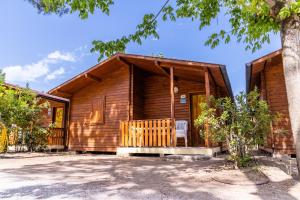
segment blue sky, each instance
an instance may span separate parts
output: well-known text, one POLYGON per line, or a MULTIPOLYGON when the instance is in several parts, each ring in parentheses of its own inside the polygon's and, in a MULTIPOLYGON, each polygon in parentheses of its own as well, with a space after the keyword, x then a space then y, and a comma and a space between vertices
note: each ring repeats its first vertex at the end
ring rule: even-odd
MULTIPOLYGON (((40 15, 27 1, 17 0, 1 0, 0 5, 1 9, 0 16, 0 66, 7 74, 7 81, 23 86, 28 82, 31 88, 46 91, 67 80, 97 63, 98 55, 89 53, 92 39, 106 40, 112 40, 134 31, 137 24, 141 21, 143 14, 158 11, 162 4, 162 1, 145 0, 141 1, 133 0, 116 0, 109 17, 99 12, 85 20, 81 20, 76 13, 60 17, 53 15, 40 15)), ((159 28, 160 40, 151 38, 145 41, 142 46, 131 44, 127 47, 126 53, 150 55, 157 55, 161 53, 166 57, 224 64, 226 65, 234 94, 245 89, 245 63, 280 48, 280 39, 278 35, 272 36, 270 44, 264 45, 262 49, 253 54, 249 51, 245 51, 245 45, 236 43, 234 39, 227 45, 222 44, 214 49, 204 46, 204 42, 210 34, 222 27, 228 30, 226 21, 220 16, 213 25, 201 31, 198 30, 198 23, 187 19, 182 19, 175 22, 159 22, 159 28)))

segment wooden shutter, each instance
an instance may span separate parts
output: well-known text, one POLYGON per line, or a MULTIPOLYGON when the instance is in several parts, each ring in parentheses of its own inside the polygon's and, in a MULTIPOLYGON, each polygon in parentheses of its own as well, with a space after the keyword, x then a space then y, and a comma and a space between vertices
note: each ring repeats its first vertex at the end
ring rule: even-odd
POLYGON ((105 97, 97 97, 92 100, 92 111, 91 120, 91 124, 104 124, 105 105, 105 97))

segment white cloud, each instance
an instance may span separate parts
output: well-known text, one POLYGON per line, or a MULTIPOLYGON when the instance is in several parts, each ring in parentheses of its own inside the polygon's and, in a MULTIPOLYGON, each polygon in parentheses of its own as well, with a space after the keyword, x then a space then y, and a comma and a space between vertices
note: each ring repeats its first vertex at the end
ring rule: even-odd
POLYGON ((67 52, 68 53, 63 53, 59 51, 55 51, 51 53, 47 56, 48 58, 48 59, 56 61, 62 60, 61 61, 75 62, 75 58, 71 53, 67 52))
POLYGON ((64 67, 63 69, 62 67, 58 69, 47 75, 46 78, 48 80, 52 80, 58 78, 56 77, 65 73, 64 67))
POLYGON ((6 75, 6 80, 9 82, 31 82, 35 81, 39 78, 46 77, 46 79, 51 80, 52 80, 58 77, 57 76, 61 75, 65 72, 63 67, 62 69, 62 67, 53 71, 51 71, 51 64, 55 64, 61 62, 74 62, 76 61, 75 57, 72 53, 66 52, 68 53, 62 53, 59 51, 54 51, 46 56, 46 57, 36 62, 31 64, 21 65, 7 66, 3 68, 3 71, 6 75))
POLYGON ((10 82, 10 81, 15 82, 29 82, 34 81, 38 78, 43 76, 47 74, 49 71, 48 63, 43 60, 39 61, 39 62, 28 65, 20 66, 22 65, 8 66, 3 68, 3 71, 6 75, 6 80, 10 82))

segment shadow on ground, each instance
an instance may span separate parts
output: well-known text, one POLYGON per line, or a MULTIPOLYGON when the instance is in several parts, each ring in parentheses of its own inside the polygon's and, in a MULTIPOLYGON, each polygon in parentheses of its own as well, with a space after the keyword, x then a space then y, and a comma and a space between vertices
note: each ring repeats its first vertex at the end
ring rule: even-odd
POLYGON ((243 199, 239 192, 246 197, 253 199, 273 199, 271 197, 290 199, 296 199, 288 193, 288 189, 297 183, 292 180, 285 180, 288 187, 283 190, 280 182, 273 183, 271 180, 269 184, 263 186, 250 186, 238 188, 234 186, 219 183, 212 181, 212 176, 216 171, 221 170, 227 167, 225 161, 221 159, 217 160, 190 162, 175 161, 171 162, 163 161, 158 158, 124 158, 96 156, 89 158, 85 158, 79 157, 74 160, 69 160, 65 158, 58 161, 61 157, 52 157, 53 162, 39 164, 38 160, 32 163, 13 168, 6 168, 1 170, 0 175, 0 180, 7 180, 3 189, 0 189, 0 198, 27 198, 38 199, 59 198, 98 199, 102 198, 125 199, 230 199, 230 195, 236 195, 237 199, 243 199))

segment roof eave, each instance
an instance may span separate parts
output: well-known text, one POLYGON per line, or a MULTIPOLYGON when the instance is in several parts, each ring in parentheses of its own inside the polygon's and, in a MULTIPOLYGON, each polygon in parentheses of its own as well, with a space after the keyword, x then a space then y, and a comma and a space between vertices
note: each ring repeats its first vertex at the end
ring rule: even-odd
POLYGON ((252 72, 252 63, 247 63, 245 66, 246 71, 245 69, 246 83, 246 93, 248 94, 250 91, 251 73, 252 75, 251 70, 252 72))
POLYGON ((233 100, 234 96, 232 90, 231 85, 228 74, 226 68, 226 66, 224 65, 219 65, 220 69, 221 72, 225 83, 227 89, 229 94, 233 100))

